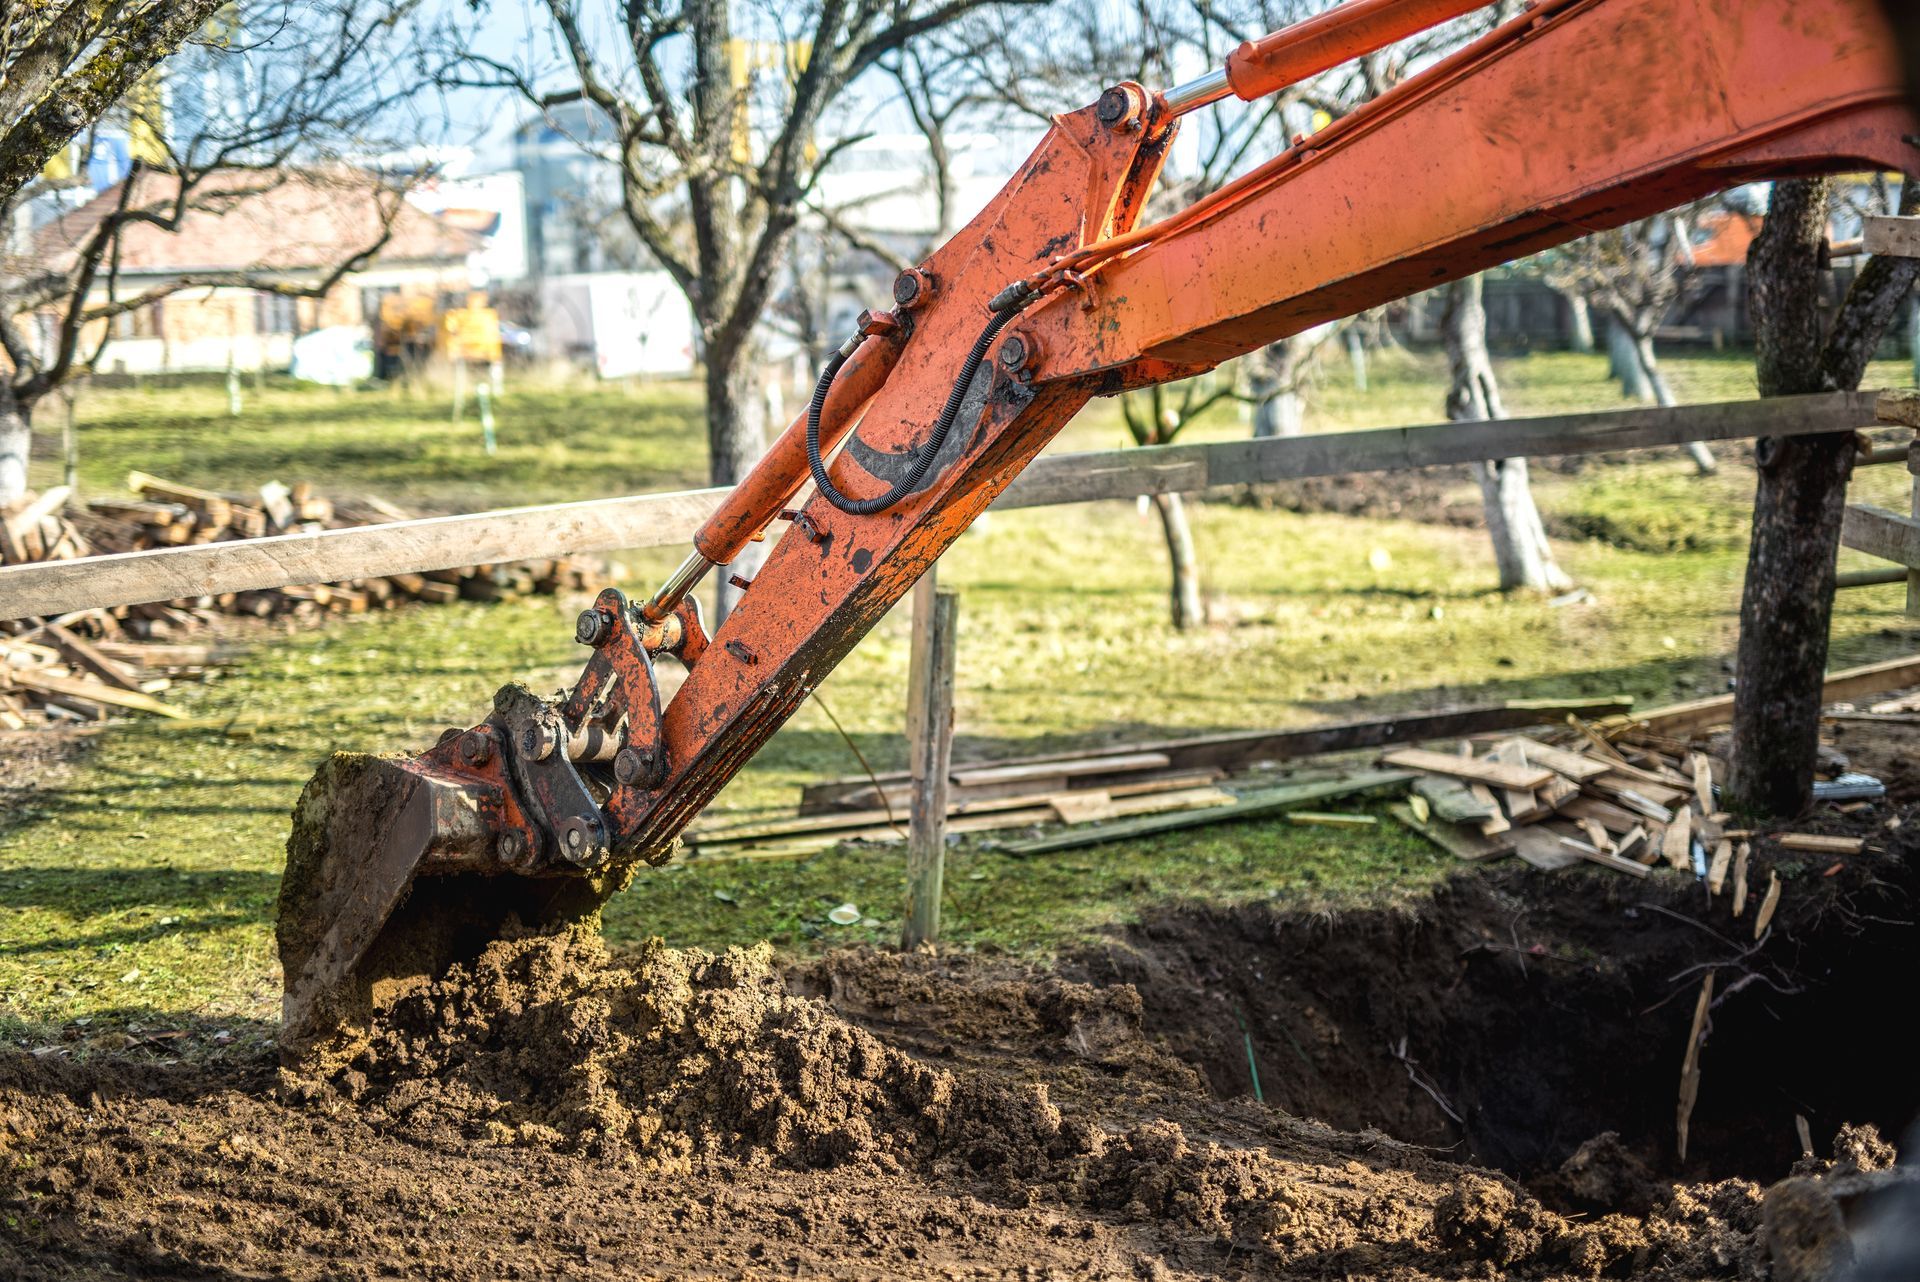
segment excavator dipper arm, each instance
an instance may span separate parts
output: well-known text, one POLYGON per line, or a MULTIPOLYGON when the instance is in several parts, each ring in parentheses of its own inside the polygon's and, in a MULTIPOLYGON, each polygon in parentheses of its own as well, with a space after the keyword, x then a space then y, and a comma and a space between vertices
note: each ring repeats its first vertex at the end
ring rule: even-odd
POLYGON ((636 863, 668 860, 683 829, 917 579, 1092 397, 1189 376, 1292 333, 1755 178, 1866 168, 1913 170, 1918 157, 1890 37, 1869 0, 1547 0, 1188 208, 1147 226, 1140 219, 1182 114, 1232 93, 1251 99, 1478 6, 1465 0, 1353 0, 1312 21, 1240 47, 1221 71, 1160 95, 1126 83, 1056 123, 997 198, 960 233, 896 282, 893 310, 867 314, 804 412, 696 536, 694 554, 652 599, 636 605, 609 589, 581 619, 577 637, 594 650, 580 683, 556 701, 508 685, 487 721, 414 758, 336 758, 310 785, 295 823, 279 931, 286 976, 283 1045, 294 1060, 346 1043, 386 986, 413 982, 501 929, 575 920, 629 880, 636 863), (709 640, 688 594, 704 574, 777 530, 777 542, 723 626, 709 640), (687 679, 664 704, 652 673, 661 653, 688 664, 687 679), (790 506, 818 469, 829 480, 798 510, 790 506))

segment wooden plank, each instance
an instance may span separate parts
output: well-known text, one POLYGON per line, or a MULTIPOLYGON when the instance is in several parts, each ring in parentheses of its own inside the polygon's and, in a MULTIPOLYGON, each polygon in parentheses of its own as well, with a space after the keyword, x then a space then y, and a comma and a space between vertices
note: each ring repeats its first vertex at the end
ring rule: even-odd
POLYGON ((1173 763, 1166 754, 1154 752, 1135 752, 1110 756, 1087 757, 1081 760, 1025 765, 1001 765, 963 768, 952 773, 952 783, 969 788, 1012 783, 1029 783, 1037 779, 1068 779, 1082 776, 1170 768, 1173 763))
POLYGON ((1273 818, 1327 798, 1353 795, 1404 784, 1414 776, 1404 771, 1379 771, 1356 774, 1344 778, 1243 794, 1231 805, 1096 825, 1078 831, 1007 844, 1000 849, 1011 855, 1023 856, 1068 850, 1217 823, 1273 818))
POLYGON ((1048 797, 1048 803, 1061 821, 1069 824, 1106 820, 1118 817, 1111 797, 1108 793, 1098 790, 1061 793, 1048 797))
POLYGON ((1864 849, 1864 838, 1795 833, 1774 833, 1774 840, 1781 848, 1796 851, 1818 853, 1857 854, 1864 849))
POLYGON ((448 569, 478 563, 684 544, 726 496, 725 489, 708 489, 512 509, 503 511, 84 558, 80 560, 0 568, 0 618, 35 617, 86 608, 125 605, 324 582, 448 569))
POLYGON ((1920 389, 1886 389, 1879 393, 1875 402, 1876 417, 1880 422, 1920 428, 1920 389))
POLYGON ((901 946, 910 950, 938 939, 943 884, 948 780, 953 729, 953 705, 959 593, 937 587, 931 568, 914 587, 907 737, 913 763, 907 869, 908 904, 901 946))
POLYGON ((16 687, 149 713, 175 719, 184 718, 185 712, 137 691, 120 690, 99 682, 51 676, 27 669, 10 668, 8 678, 16 687))
POLYGON ((1502 836, 1502 840, 1512 841, 1515 856, 1534 868, 1543 871, 1556 871, 1582 862, 1581 854, 1562 845, 1561 834, 1544 824, 1516 829, 1502 836))
POLYGON ((1585 860, 1616 871, 1640 878, 1650 876, 1650 871, 1645 865, 1604 852, 1586 842, 1563 836, 1560 844, 1585 860))
MULTIPOLYGON (((449 568, 457 565, 684 544, 726 496, 726 490, 715 489, 586 501, 85 559, 86 571, 75 577, 47 573, 75 562, 0 568, 0 618, 32 617, 88 606, 108 606, 449 568)), ((1348 433, 1131 449, 1040 458, 993 505, 1003 509, 1197 490, 1267 481, 1473 462, 1487 458, 1604 452, 1716 440, 1852 431, 1874 421, 1873 392, 1835 392, 1673 408, 1643 408, 1531 419, 1502 419, 1348 433)))
POLYGON ((90 671, 97 677, 108 684, 124 690, 138 690, 139 684, 133 673, 125 664, 110 657, 98 649, 89 641, 75 634, 57 622, 49 622, 45 628, 46 634, 53 640, 60 651, 76 664, 90 671))
POLYGON ((1848 504, 1844 512, 1841 534, 1842 545, 1910 568, 1920 568, 1920 520, 1870 504, 1848 504))
POLYGON ((1489 458, 1595 453, 1760 436, 1785 436, 1854 431, 1875 422, 1873 392, 1838 392, 1662 409, 1654 407, 1542 417, 1471 421, 1416 427, 1120 450, 1106 453, 1042 457, 1029 466, 993 506, 1003 509, 1162 493, 1192 493, 1216 487, 1476 462, 1489 458))
POLYGON ((1402 748, 1383 754, 1381 760, 1386 764, 1486 784, 1505 789, 1522 791, 1545 786, 1554 778, 1553 772, 1543 767, 1519 767, 1496 761, 1477 760, 1414 748, 1402 748))
POLYGON ((1471 828, 1436 818, 1421 819, 1409 805, 1396 803, 1388 807, 1389 813, 1402 824, 1456 857, 1467 861, 1478 862, 1506 856, 1514 851, 1514 845, 1507 835, 1492 837, 1477 832, 1471 828))
MULTIPOLYGON (((1852 701, 1863 695, 1920 684, 1920 655, 1911 655, 1832 673, 1828 677, 1823 688, 1823 702, 1852 701)), ((1630 719, 1630 724, 1658 734, 1673 736, 1695 733, 1730 722, 1734 697, 1729 694, 1649 710, 1630 719)))
POLYGON ((1782 892, 1782 884, 1777 871, 1770 868, 1768 872, 1769 885, 1754 922, 1754 937, 1757 941, 1765 932, 1779 904, 1782 892))
POLYGON ((1598 822, 1611 833, 1623 834, 1631 831, 1641 823, 1640 816, 1625 808, 1603 799, 1583 796, 1568 801, 1560 809, 1560 813, 1576 820, 1592 819, 1598 822))
MULTIPOLYGON (((1315 726, 1294 730, 1257 730, 1125 744, 1125 751, 1163 753, 1175 769, 1230 768, 1265 761, 1284 761, 1306 756, 1506 730, 1552 723, 1570 714, 1619 715, 1631 707, 1624 695, 1588 700, 1513 700, 1504 703, 1315 726)), ((858 775, 812 784, 803 789, 801 813, 816 813, 840 805, 870 806, 878 802, 868 776, 858 775)), ((978 768, 1053 763, 1084 759, 1087 752, 1071 750, 978 763, 978 768)), ((889 789, 906 781, 904 771, 878 774, 878 782, 889 789)))
POLYGON ((1920 259, 1920 217, 1892 215, 1864 215, 1862 221, 1862 244, 1867 253, 1920 259))
POLYGON ((1298 825, 1349 828, 1377 827, 1377 817, 1365 814, 1306 811, 1292 811, 1286 817, 1289 823, 1298 825))
POLYGON ((1505 740, 1502 747, 1508 744, 1517 745, 1528 764, 1546 767, 1576 782, 1581 782, 1607 772, 1611 767, 1608 762, 1521 737, 1505 740))

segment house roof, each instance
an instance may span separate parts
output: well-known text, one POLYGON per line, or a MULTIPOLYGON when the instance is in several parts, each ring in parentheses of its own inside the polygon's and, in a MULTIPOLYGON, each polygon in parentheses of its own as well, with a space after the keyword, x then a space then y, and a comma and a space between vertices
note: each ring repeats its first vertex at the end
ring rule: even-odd
MULTIPOLYGON (((356 169, 319 171, 224 171, 210 175, 194 188, 191 207, 173 231, 145 223, 132 223, 122 229, 119 268, 121 274, 154 275, 237 270, 326 271, 378 241, 383 217, 399 201, 391 235, 375 257, 375 262, 457 263, 484 246, 479 235, 444 222, 406 202, 376 176, 356 169)), ((126 199, 129 207, 169 210, 180 188, 176 175, 142 170, 132 178, 108 188, 86 204, 38 229, 34 241, 37 254, 51 266, 71 257, 105 217, 126 199), (138 184, 128 195, 126 181, 138 184)))
POLYGON ((1692 247, 1694 264, 1699 267, 1745 264, 1750 243, 1758 233, 1763 221, 1759 216, 1731 210, 1714 210, 1703 215, 1696 224, 1696 236, 1692 247))

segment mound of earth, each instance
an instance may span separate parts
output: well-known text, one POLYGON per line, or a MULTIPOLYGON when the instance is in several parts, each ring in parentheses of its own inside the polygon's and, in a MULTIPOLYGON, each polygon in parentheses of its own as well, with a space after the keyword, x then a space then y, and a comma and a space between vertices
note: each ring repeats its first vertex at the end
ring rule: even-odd
MULTIPOLYGON (((1518 878, 1491 891, 1455 886, 1424 907, 1341 920, 1255 908, 1144 924, 1116 953, 1051 970, 968 956, 838 952, 782 973, 766 948, 715 954, 660 946, 614 956, 588 931, 497 941, 475 961, 398 998, 352 1062, 300 1079, 259 1058, 221 1064, 0 1055, 0 1276, 34 1278, 849 1276, 1481 1279, 1806 1277, 1849 1256, 1854 1204, 1874 1194, 1892 1151, 1869 1130, 1820 1131, 1835 1159, 1753 1177, 1674 1178, 1669 1159, 1636 1131, 1593 1135, 1533 1182, 1451 1159, 1485 1141, 1471 1125, 1450 1144, 1410 1145, 1352 1119, 1344 1131, 1242 1095, 1208 1034, 1245 1010, 1238 1054, 1259 1059, 1270 1091, 1302 1098, 1316 1077, 1463 1099, 1453 1073, 1554 1084, 1475 1023, 1498 1005, 1522 1021, 1587 989, 1622 1007, 1681 962, 1688 937, 1717 959, 1718 941, 1636 901, 1567 918, 1567 933, 1616 917, 1619 935, 1575 940, 1515 918, 1518 878), (1308 963, 1314 958, 1406 989, 1398 1007, 1308 963), (1635 939, 1657 941, 1642 970, 1592 970, 1635 939), (1482 1038, 1459 1065, 1442 1062, 1432 1041, 1469 1034, 1482 1038), (1429 1010, 1437 1022, 1404 1029, 1366 1021, 1369 1008, 1384 1022, 1429 1010), (1077 978, 1124 961, 1132 977, 1077 978), (1472 1019, 1439 1022, 1473 992, 1472 1019)), ((1633 1026, 1670 1070, 1667 1024, 1690 1013, 1672 1001, 1633 1026)), ((1730 1058, 1709 1059, 1708 1090, 1734 1099, 1730 1058)), ((1814 903, 1780 917, 1784 929, 1813 930, 1814 903)), ((1671 1109, 1669 1071, 1655 1104, 1671 1109)))

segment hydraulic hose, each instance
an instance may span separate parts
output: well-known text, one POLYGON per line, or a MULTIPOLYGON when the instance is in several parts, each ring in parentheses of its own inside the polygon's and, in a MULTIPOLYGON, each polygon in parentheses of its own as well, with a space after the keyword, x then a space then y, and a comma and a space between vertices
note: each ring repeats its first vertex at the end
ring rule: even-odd
POLYGON ((884 494, 866 499, 853 499, 837 489, 829 478, 820 445, 820 418, 835 376, 859 342, 858 336, 832 354, 823 369, 808 406, 805 443, 808 466, 817 490, 833 506, 852 515, 871 515, 885 510, 920 488, 954 427, 972 381, 1001 330, 1035 297, 1029 290, 1005 291, 992 301, 998 306, 968 353, 956 381, 930 435, 915 453, 910 468, 884 494))

